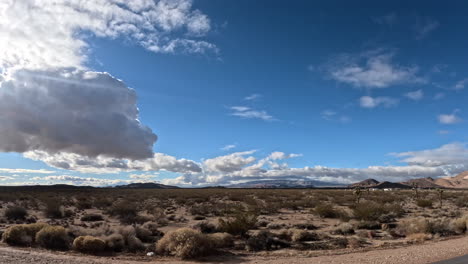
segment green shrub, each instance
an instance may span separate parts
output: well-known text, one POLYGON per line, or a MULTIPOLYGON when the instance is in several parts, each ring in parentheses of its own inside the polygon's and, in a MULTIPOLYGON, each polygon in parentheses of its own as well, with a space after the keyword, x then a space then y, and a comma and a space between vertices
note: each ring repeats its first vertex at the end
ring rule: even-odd
POLYGON ((65 228, 60 226, 46 226, 39 231, 36 235, 35 240, 39 246, 49 249, 62 250, 67 250, 69 247, 69 238, 67 232, 65 228))
POLYGON ((92 254, 97 254, 101 253, 105 250, 106 246, 106 243, 101 239, 96 237, 90 236, 78 236, 73 242, 73 248, 78 251, 83 253, 92 254))
POLYGON ((367 201, 369 202, 364 202, 357 204, 352 207, 354 218, 365 221, 381 221, 385 222, 383 218, 387 215, 392 213, 395 215, 401 215, 402 211, 401 206, 397 205, 388 205, 367 201))
POLYGON ((291 237, 291 241, 296 242, 313 241, 317 241, 319 240, 319 236, 316 233, 307 231, 305 230, 294 230, 292 233, 291 237))
POLYGON ((27 211, 24 208, 16 206, 12 206, 7 208, 4 213, 5 217, 10 220, 25 220, 27 215, 27 211))
POLYGON ((125 241, 124 237, 120 234, 114 234, 107 236, 105 239, 106 244, 106 248, 110 250, 110 251, 119 252, 123 251, 125 247, 125 241))
POLYGON ((195 258, 208 255, 212 253, 215 245, 212 239, 206 235, 200 232, 193 229, 187 228, 183 228, 168 233, 161 239, 157 242, 156 247, 158 253, 163 254, 173 255, 180 258, 185 259, 195 258))
POLYGON ((44 213, 45 213, 47 217, 52 218, 61 218, 65 217, 65 208, 61 205, 59 201, 55 199, 48 199, 44 201, 45 205, 45 209, 44 213))
POLYGON ((28 224, 9 226, 11 227, 7 228, 3 234, 3 241, 9 245, 16 246, 31 246, 35 242, 36 234, 42 229, 48 226, 47 224, 43 223, 37 223, 33 224, 28 224))
POLYGON ((100 214, 86 214, 81 217, 81 221, 91 221, 89 222, 96 221, 101 221, 103 220, 103 216, 100 214))
POLYGON ((236 214, 230 219, 225 220, 223 219, 219 219, 219 223, 218 228, 220 231, 228 233, 234 235, 244 235, 250 230, 256 227, 257 219, 257 214, 240 212, 236 214))
POLYGON ((420 199, 416 201, 417 206, 424 208, 431 208, 433 206, 433 202, 432 200, 420 199))
POLYGON ((333 205, 329 204, 319 204, 321 205, 317 205, 314 209, 313 212, 320 217, 325 218, 339 218, 340 216, 339 212, 335 209, 333 205))

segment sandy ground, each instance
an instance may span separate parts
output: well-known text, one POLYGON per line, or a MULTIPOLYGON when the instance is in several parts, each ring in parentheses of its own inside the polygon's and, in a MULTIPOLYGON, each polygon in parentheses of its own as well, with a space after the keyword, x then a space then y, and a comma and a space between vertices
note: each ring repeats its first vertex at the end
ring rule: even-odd
POLYGON ((120 264, 155 263, 166 263, 170 264, 181 263, 252 263, 265 264, 269 263, 278 264, 282 263, 295 264, 318 263, 337 264, 341 263, 352 264, 356 263, 363 264, 398 264, 396 263, 415 264, 430 263, 468 254, 468 237, 464 237, 437 242, 430 242, 423 244, 391 249, 386 249, 352 253, 340 255, 321 256, 315 257, 289 256, 276 256, 276 254, 235 256, 230 257, 226 256, 218 260, 207 260, 200 262, 182 261, 171 259, 143 258, 139 261, 108 257, 94 257, 52 252, 41 250, 22 249, 0 246, 0 264, 9 263, 22 264, 76 264, 80 263, 91 264, 113 263, 120 264))

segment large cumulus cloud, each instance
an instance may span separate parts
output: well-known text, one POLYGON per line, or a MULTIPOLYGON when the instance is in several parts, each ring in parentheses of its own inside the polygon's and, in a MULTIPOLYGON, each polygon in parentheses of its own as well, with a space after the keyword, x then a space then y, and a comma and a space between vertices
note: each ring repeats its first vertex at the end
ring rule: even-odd
POLYGON ((103 155, 119 158, 141 159, 152 157, 152 148, 157 136, 147 127, 141 124, 138 118, 138 110, 136 104, 136 94, 134 90, 129 88, 121 81, 106 73, 101 73, 78 70, 71 71, 67 70, 45 71, 19 70, 8 80, 3 80, 0 84, 0 151, 7 152, 22 152, 38 150, 50 153, 67 152, 92 157, 103 155))

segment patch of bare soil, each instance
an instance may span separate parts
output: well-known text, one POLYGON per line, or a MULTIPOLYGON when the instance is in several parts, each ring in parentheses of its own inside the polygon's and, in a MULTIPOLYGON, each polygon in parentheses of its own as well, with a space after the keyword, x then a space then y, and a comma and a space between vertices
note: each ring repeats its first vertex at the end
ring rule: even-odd
POLYGON ((79 255, 71 255, 67 253, 61 253, 32 249, 20 249, 8 247, 0 247, 0 264, 9 263, 22 264, 93 264, 112 263, 119 264, 166 263, 170 264, 181 263, 191 264, 198 263, 237 263, 278 264, 282 263, 295 264, 317 263, 338 264, 344 263, 349 264, 398 264, 402 263, 409 264, 416 264, 431 263, 468 254, 468 237, 452 239, 436 242, 428 242, 421 244, 397 248, 384 249, 349 253, 338 255, 312 256, 318 253, 312 251, 299 253, 296 251, 286 252, 274 252, 263 254, 255 254, 243 256, 226 256, 214 259, 205 259, 201 261, 184 261, 167 258, 159 258, 141 257, 137 260, 129 258, 120 257, 116 258, 112 257, 95 257, 79 255))

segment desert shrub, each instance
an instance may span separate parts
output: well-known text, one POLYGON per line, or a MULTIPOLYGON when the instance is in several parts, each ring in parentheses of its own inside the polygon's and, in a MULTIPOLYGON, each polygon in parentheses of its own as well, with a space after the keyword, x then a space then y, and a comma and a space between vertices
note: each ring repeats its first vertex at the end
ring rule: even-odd
POLYGON ((431 219, 429 222, 428 228, 428 232, 432 234, 438 234, 442 236, 447 236, 454 235, 455 231, 451 229, 451 224, 449 219, 445 218, 440 218, 442 219, 431 219))
POLYGON ((359 220, 370 221, 374 221, 379 220, 379 218, 388 213, 388 210, 386 210, 385 206, 374 202, 364 202, 354 205, 352 209, 354 217, 359 220))
POLYGON ((348 247, 354 249, 362 247, 364 243, 365 243, 363 239, 358 238, 354 237, 352 237, 348 239, 347 244, 348 247))
POLYGON ((455 205, 459 207, 468 207, 468 196, 465 195, 463 196, 458 197, 455 201, 455 205))
POLYGON ((213 253, 214 245, 213 240, 206 235, 200 232, 193 229, 187 228, 183 228, 168 233, 162 238, 157 242, 156 247, 157 252, 161 254, 173 255, 180 258, 185 259, 195 258, 207 255, 213 253))
POLYGON ((342 223, 336 227, 332 232, 333 234, 340 235, 350 235, 355 233, 354 229, 352 224, 348 223, 342 223))
POLYGON ((153 237, 152 232, 148 229, 144 227, 140 226, 136 226, 135 229, 135 236, 143 242, 148 243, 156 242, 155 241, 155 237, 153 237))
POLYGON ((313 212, 320 217, 325 218, 339 218, 339 213, 332 205, 328 204, 319 204, 321 205, 317 205, 314 209, 313 212))
POLYGON ((91 236, 78 236, 73 242, 73 248, 78 251, 83 253, 92 254, 98 254, 103 252, 106 248, 106 242, 103 240, 99 238, 91 236))
POLYGON ((44 201, 45 205, 45 209, 44 212, 47 217, 52 218, 61 218, 65 217, 65 208, 61 205, 59 201, 55 199, 48 199, 44 201))
POLYGON ((411 218, 409 219, 404 219, 398 224, 397 228, 397 232, 402 234, 403 235, 407 236, 412 234, 423 233, 429 233, 429 221, 425 218, 411 218))
POLYGON ((82 197, 83 198, 79 198, 76 203, 76 207, 81 210, 87 209, 91 209, 93 204, 91 203, 93 202, 87 199, 82 197))
POLYGON ((2 236, 4 242, 10 245, 17 246, 31 246, 35 242, 36 234, 42 229, 48 226, 47 224, 43 223, 37 223, 33 224, 27 224, 10 226, 8 229, 6 229, 2 236))
POLYGON ((215 233, 217 230, 216 226, 213 224, 206 221, 196 223, 193 227, 194 229, 198 230, 203 233, 215 233))
POLYGON ((122 200, 115 203, 108 209, 108 213, 113 216, 117 216, 121 221, 123 223, 132 223, 134 222, 138 212, 137 210, 137 206, 133 203, 126 200, 122 200))
POLYGON ((360 221, 354 224, 354 226, 358 229, 365 229, 374 230, 379 229, 383 226, 382 225, 389 225, 387 224, 383 224, 381 225, 378 221, 360 221))
POLYGON ((468 225, 468 216, 465 216, 451 220, 450 227, 452 231, 458 234, 463 234, 467 231, 468 225))
POLYGON ((296 242, 311 241, 315 241, 319 240, 319 237, 316 233, 303 230, 294 230, 292 233, 291 237, 291 241, 296 242))
POLYGON ((430 239, 431 237, 432 236, 424 233, 415 233, 407 236, 408 241, 418 243, 420 243, 430 239))
POLYGON ((106 247, 108 250, 116 252, 120 252, 124 250, 125 246, 125 242, 124 237, 120 234, 113 234, 106 237, 105 238, 106 247))
POLYGON ((214 234, 209 234, 208 237, 212 240, 212 244, 213 242, 215 248, 228 248, 233 246, 234 244, 234 239, 232 235, 227 233, 212 233, 214 234))
POLYGON ((244 235, 251 229, 255 228, 257 221, 257 215, 253 213, 238 212, 235 216, 230 219, 225 220, 223 219, 219 219, 219 223, 218 228, 220 231, 229 233, 233 235, 244 235))
POLYGON ((63 250, 67 250, 69 247, 69 238, 67 232, 65 228, 61 226, 46 226, 39 231, 36 235, 35 240, 39 246, 49 249, 63 250))
POLYGON ((164 234, 163 232, 158 229, 159 225, 158 223, 154 222, 147 222, 142 225, 142 226, 147 229, 151 232, 152 236, 162 237, 164 234))
POLYGON ((274 236, 271 232, 264 230, 263 230, 255 234, 250 236, 246 242, 246 250, 251 251, 271 250, 290 247, 290 243, 287 242, 279 239, 274 236))
POLYGON ((416 202, 417 206, 424 208, 431 208, 433 206, 433 202, 432 200, 422 199, 418 199, 416 202))
POLYGON ((294 224, 293 227, 298 229, 309 230, 316 230, 317 228, 318 227, 311 223, 296 223, 298 224, 294 224))
POLYGON ((81 221, 101 221, 103 220, 103 216, 101 214, 97 214, 93 213, 95 214, 86 214, 81 217, 81 221))
POLYGON ((194 216, 193 219, 199 221, 200 220, 204 220, 207 218, 205 216, 197 215, 198 216, 194 216))
POLYGON ((124 238, 125 244, 126 249, 131 252, 135 252, 140 251, 145 249, 145 247, 140 239, 136 237, 136 232, 135 228, 131 226, 127 226, 120 229, 119 232, 122 236, 124 238))
POLYGON ((4 215, 7 219, 12 220, 25 220, 27 215, 27 211, 23 207, 13 206, 11 207, 9 207, 5 210, 4 215))

